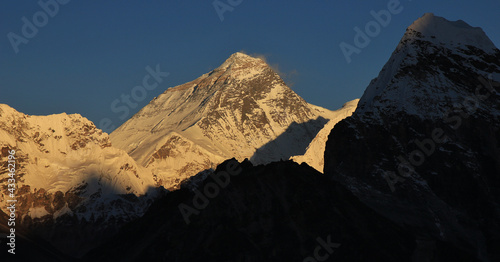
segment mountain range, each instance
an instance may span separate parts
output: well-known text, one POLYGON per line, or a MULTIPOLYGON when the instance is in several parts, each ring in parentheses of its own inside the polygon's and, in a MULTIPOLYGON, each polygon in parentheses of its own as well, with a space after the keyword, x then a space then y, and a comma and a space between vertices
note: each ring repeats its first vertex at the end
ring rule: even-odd
MULTIPOLYGON (((5 202, 9 199, 8 174, 8 151, 16 150, 16 197, 21 204, 17 209, 22 227, 68 253, 79 256, 98 245, 109 236, 114 235, 121 226, 142 216, 154 199, 171 190, 178 189, 181 183, 198 174, 212 171, 225 160, 234 157, 241 161, 248 159, 257 164, 264 164, 304 154, 319 131, 350 115, 354 110, 354 106, 346 106, 336 111, 331 111, 308 103, 290 89, 264 60, 236 52, 219 67, 191 82, 167 89, 125 123, 109 135, 96 127, 92 122, 78 114, 61 114, 45 116, 32 116, 24 114, 4 104, 0 105, 0 147, 2 151, 0 162, 3 187, 0 200, 5 202), (101 234, 90 234, 96 230, 101 234)), ((9 211, 5 206, 0 209, 8 215, 9 211)))
POLYGON ((333 119, 337 122, 350 115, 355 108, 346 107, 334 112, 308 103, 289 88, 275 71, 263 60, 238 52, 229 57, 222 65, 210 72, 190 82, 168 89, 162 94, 155 98, 124 124, 111 133, 110 137, 113 145, 125 151, 141 165, 151 170, 158 185, 168 188, 176 188, 182 180, 204 170, 214 168, 224 160, 233 157, 240 161, 249 158, 254 164, 265 164, 305 153, 310 143, 327 122, 333 119))
MULTIPOLYGON (((239 52, 232 55, 222 65, 192 81, 166 90, 108 136, 87 119, 79 115, 29 116, 6 105, 0 105, 0 171, 2 186, 1 200, 5 202, 9 195, 7 180, 9 151, 16 150, 19 247, 24 259, 46 261, 137 261, 150 260, 173 261, 500 261, 500 52, 480 28, 427 13, 409 26, 393 53, 376 78, 371 81, 361 98, 349 102, 335 111, 311 105, 295 93, 265 61, 239 52)), ((2 206, 0 232, 8 233, 6 223, 9 211, 2 206)))

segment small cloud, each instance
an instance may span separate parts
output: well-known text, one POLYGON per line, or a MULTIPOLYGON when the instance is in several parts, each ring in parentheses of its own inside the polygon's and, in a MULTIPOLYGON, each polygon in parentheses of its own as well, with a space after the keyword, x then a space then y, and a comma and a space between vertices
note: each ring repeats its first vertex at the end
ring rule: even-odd
POLYGON ((283 80, 286 84, 287 86, 291 88, 295 83, 295 80, 294 80, 299 74, 297 70, 295 69, 292 70, 288 72, 283 72, 280 68, 279 64, 269 64, 268 62, 268 64, 283 80))
POLYGON ((282 75, 282 77, 285 82, 287 85, 287 86, 291 88, 292 87, 295 85, 295 80, 298 76, 299 74, 297 70, 295 69, 294 69, 291 71, 283 77, 282 75))
POLYGON ((267 63, 267 57, 271 56, 269 55, 257 53, 254 53, 250 54, 244 50, 240 50, 239 52, 250 56, 256 58, 262 59, 263 61, 267 63))
POLYGON ((271 56, 270 54, 263 54, 257 53, 247 54, 249 53, 244 50, 242 50, 238 52, 240 52, 256 58, 262 59, 265 62, 280 76, 287 85, 287 86, 291 88, 294 84, 296 82, 292 79, 295 79, 299 75, 297 70, 295 69, 294 69, 289 72, 284 72, 280 70, 279 64, 275 63, 274 64, 270 64, 267 59, 267 58, 271 56))

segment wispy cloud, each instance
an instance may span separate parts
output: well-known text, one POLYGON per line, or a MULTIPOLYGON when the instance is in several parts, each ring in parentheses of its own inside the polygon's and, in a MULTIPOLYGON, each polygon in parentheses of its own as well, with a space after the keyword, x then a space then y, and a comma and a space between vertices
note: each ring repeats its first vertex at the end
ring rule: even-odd
POLYGON ((250 54, 244 50, 241 50, 240 52, 256 58, 262 59, 265 62, 280 76, 287 85, 287 86, 291 88, 295 83, 295 81, 299 75, 298 71, 295 69, 291 70, 287 72, 280 70, 280 65, 277 63, 270 63, 267 58, 271 56, 270 54, 252 53, 250 54))

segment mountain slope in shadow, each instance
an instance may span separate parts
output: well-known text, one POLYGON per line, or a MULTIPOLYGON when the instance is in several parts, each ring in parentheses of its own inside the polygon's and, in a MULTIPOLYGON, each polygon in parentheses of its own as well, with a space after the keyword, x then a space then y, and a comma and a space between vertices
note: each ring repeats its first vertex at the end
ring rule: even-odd
POLYGON ((329 120, 319 116, 318 118, 302 123, 293 122, 283 133, 276 138, 270 141, 258 149, 250 159, 252 163, 264 163, 272 161, 287 160, 292 156, 303 155, 312 141, 329 120))
MULTIPOLYGON (((217 182, 217 176, 211 175, 198 186, 199 192, 211 187, 210 192, 216 192, 205 207, 190 215, 188 224, 179 210, 180 204, 192 207, 195 200, 200 206, 202 202, 196 190, 191 190, 186 187, 168 194, 153 204, 145 216, 127 225, 111 241, 87 254, 86 259, 94 261, 120 260, 125 261, 305 261, 319 254, 324 261, 410 261, 415 257, 428 255, 426 247, 412 234, 381 216, 360 202, 356 197, 340 184, 330 180, 320 173, 305 164, 299 165, 291 161, 275 162, 267 165, 253 166, 248 160, 238 165, 241 170, 238 175, 231 175, 227 185, 214 191, 213 187, 217 182)), ((433 255, 439 261, 455 260, 459 261, 467 256, 454 247, 436 240, 431 243, 438 248, 433 255)), ((234 165, 235 160, 229 160, 220 165, 214 174, 230 169, 228 165, 234 165)))

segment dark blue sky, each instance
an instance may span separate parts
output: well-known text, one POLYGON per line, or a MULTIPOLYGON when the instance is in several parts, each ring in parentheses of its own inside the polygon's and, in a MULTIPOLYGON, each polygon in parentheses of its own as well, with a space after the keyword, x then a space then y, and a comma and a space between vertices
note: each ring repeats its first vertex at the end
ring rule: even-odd
POLYGON ((222 22, 211 0, 201 1, 81 1, 73 0, 63 5, 58 3, 59 11, 52 8, 53 16, 41 14, 42 8, 37 1, 3 1, 0 5, 0 103, 6 103, 24 113, 41 115, 65 112, 81 114, 100 126, 101 119, 109 119, 116 127, 123 122, 110 105, 123 94, 130 95, 134 87, 141 85, 148 65, 154 69, 158 63, 161 71, 170 73, 156 89, 146 91, 146 96, 135 109, 131 108, 130 116, 166 89, 192 80, 218 66, 234 52, 243 51, 249 54, 262 54, 286 76, 285 81, 292 84, 292 89, 309 102, 331 109, 339 108, 344 102, 360 97, 371 79, 377 75, 409 25, 427 11, 454 21, 461 19, 472 25, 481 27, 498 47, 500 43, 499 1, 486 0, 472 1, 457 0, 435 1, 426 0, 414 1, 400 0, 401 12, 391 15, 391 22, 372 38, 370 44, 358 54, 353 54, 351 63, 347 63, 339 45, 342 41, 352 45, 355 34, 354 27, 364 28, 373 18, 369 11, 388 10, 387 4, 398 1, 296 0, 283 1, 271 0, 220 0, 219 3, 235 5, 232 11, 224 12, 222 22), (23 16, 32 22, 34 15, 39 26, 36 35, 28 30, 23 34, 23 16), (11 42, 12 38, 16 40, 17 54, 11 42))

